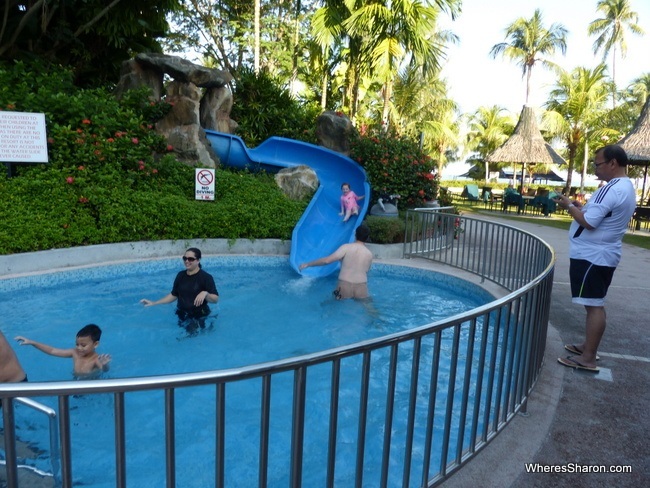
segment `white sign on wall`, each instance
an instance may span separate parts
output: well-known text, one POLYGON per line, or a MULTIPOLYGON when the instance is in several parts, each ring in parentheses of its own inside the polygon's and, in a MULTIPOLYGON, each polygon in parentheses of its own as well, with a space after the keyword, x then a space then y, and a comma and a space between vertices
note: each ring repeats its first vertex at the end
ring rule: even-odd
POLYGON ((214 200, 215 196, 215 170, 210 168, 205 169, 195 168, 195 200, 214 200))
POLYGON ((0 111, 0 162, 17 163, 39 163, 48 162, 47 139, 46 133, 45 118, 44 113, 29 113, 0 111))

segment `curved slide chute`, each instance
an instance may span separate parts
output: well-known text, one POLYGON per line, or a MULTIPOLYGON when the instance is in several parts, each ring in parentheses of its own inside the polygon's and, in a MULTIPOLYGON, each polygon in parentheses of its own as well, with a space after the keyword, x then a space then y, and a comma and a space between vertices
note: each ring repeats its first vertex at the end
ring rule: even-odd
POLYGON ((299 264, 331 254, 342 244, 354 241, 355 230, 361 223, 368 209, 370 194, 370 188, 364 169, 353 160, 341 154, 325 148, 300 141, 278 137, 271 137, 252 150, 247 148, 241 138, 235 135, 205 130, 207 138, 222 164, 231 167, 276 173, 283 168, 304 165, 311 167, 317 174, 320 185, 305 211, 293 230, 290 257, 290 264, 298 272, 304 275, 318 277, 327 276, 340 268, 339 262, 320 267, 311 267, 299 272, 299 264), (355 194, 366 197, 359 202, 360 208, 358 216, 352 216, 348 222, 344 223, 339 215, 340 209, 341 186, 342 182, 348 182, 355 194))

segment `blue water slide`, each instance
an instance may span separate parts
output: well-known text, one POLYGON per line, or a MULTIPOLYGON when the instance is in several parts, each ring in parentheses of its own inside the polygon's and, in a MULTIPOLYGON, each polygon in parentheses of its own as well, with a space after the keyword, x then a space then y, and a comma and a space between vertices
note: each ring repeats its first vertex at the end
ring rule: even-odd
POLYGON ((235 168, 276 173, 283 168, 304 165, 311 167, 317 174, 320 185, 305 211, 293 230, 290 257, 290 265, 302 275, 319 277, 326 276, 338 270, 340 266, 338 262, 319 267, 311 267, 299 272, 299 264, 332 254, 341 244, 354 241, 355 230, 361 223, 368 209, 370 197, 370 188, 364 169, 353 160, 341 154, 322 147, 300 141, 278 137, 271 137, 255 148, 249 150, 239 136, 209 130, 205 130, 207 138, 222 164, 235 168), (348 182, 355 194, 366 197, 359 202, 360 206, 359 215, 344 223, 339 215, 340 209, 341 186, 342 182, 348 182))

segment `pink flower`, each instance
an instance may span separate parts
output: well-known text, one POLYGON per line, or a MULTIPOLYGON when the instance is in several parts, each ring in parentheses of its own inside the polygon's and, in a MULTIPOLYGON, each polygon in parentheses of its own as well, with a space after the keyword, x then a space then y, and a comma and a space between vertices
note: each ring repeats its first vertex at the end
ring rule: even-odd
POLYGON ((140 170, 144 170, 145 166, 145 163, 141 160, 139 161, 138 162, 138 166, 140 170))
POLYGON ((91 121, 88 119, 83 119, 82 122, 82 124, 89 125, 91 124, 91 121))
POLYGON ((158 172, 158 170, 154 168, 153 170, 152 168, 152 173, 155 174, 159 173, 158 172))
POLYGON ((81 196, 78 201, 83 204, 88 203, 89 199, 83 196, 81 196))
POLYGON ((173 146, 170 144, 168 144, 166 148, 168 152, 174 151, 172 150, 174 149, 173 146))
POLYGON ((114 141, 114 139, 112 138, 108 138, 107 141, 109 143, 113 143, 114 141))
POLYGON ((74 177, 70 176, 66 178, 66 183, 69 184, 73 184, 75 180, 74 177))
POLYGON ((139 142, 138 138, 135 138, 135 137, 131 139, 132 143, 134 144, 138 144, 139 142))
POLYGON ((86 168, 82 165, 80 165, 79 167, 78 165, 78 170, 82 171, 86 168))

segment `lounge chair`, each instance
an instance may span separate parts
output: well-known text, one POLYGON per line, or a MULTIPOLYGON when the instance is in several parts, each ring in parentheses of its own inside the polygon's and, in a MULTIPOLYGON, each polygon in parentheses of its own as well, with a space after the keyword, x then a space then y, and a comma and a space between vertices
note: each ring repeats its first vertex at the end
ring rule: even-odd
POLYGON ((478 186, 474 184, 469 184, 465 186, 461 195, 465 200, 472 201, 479 201, 479 195, 478 186))

